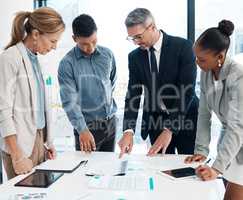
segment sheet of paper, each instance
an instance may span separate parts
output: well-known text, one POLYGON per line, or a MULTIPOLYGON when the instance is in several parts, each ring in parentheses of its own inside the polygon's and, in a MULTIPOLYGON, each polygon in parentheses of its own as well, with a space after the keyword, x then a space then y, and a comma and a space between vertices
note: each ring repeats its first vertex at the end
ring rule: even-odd
POLYGON ((185 156, 180 156, 180 158, 176 159, 175 159, 170 155, 171 156, 163 155, 165 156, 157 157, 148 157, 146 163, 144 163, 144 167, 149 170, 161 171, 165 170, 178 169, 176 168, 191 167, 196 168, 200 163, 185 164, 184 159, 187 157, 185 156))
POLYGON ((81 159, 75 159, 67 157, 60 156, 53 160, 48 160, 44 162, 35 168, 38 170, 46 170, 63 171, 71 171, 77 167, 80 163, 83 160, 81 159))
POLYGON ((76 200, 85 200, 83 199, 87 200, 91 198, 92 196, 92 194, 88 193, 84 194, 78 195, 73 199, 76 200))
POLYGON ((99 189, 118 190, 127 190, 138 191, 145 190, 143 191, 153 190, 154 188, 154 184, 153 179, 152 177, 140 176, 98 176, 90 179, 89 184, 88 183, 89 188, 99 189))
POLYGON ((127 171, 128 161, 126 160, 123 161, 117 160, 112 162, 101 164, 101 165, 97 163, 96 165, 89 165, 87 169, 85 174, 88 175, 92 175, 107 176, 111 175, 110 176, 122 174, 126 174, 127 171))

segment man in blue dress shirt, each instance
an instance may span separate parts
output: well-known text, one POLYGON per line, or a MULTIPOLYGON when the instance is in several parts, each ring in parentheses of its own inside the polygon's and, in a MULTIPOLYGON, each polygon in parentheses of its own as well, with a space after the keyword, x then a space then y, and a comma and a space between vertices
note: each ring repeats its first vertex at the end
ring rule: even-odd
POLYGON ((63 107, 74 129, 76 149, 87 152, 95 151, 106 151, 110 152, 114 151, 116 126, 116 121, 115 114, 117 107, 112 95, 115 87, 116 77, 116 67, 114 55, 109 48, 97 45, 97 26, 91 16, 83 14, 74 19, 72 24, 73 36, 76 46, 69 51, 60 62, 58 73, 58 78, 60 86, 60 94, 63 107))

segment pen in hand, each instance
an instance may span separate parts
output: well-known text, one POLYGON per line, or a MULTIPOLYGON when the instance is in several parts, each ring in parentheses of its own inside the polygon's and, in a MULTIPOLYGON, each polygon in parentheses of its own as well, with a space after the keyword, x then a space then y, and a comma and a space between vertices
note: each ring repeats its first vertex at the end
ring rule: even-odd
POLYGON ((210 157, 206 162, 203 163, 203 165, 206 165, 210 163, 211 159, 210 157))
POLYGON ((56 158, 56 154, 55 149, 51 148, 48 147, 47 144, 44 143, 43 145, 45 149, 47 154, 47 158, 52 160, 56 158))
MULTIPOLYGON (((204 162, 203 163, 203 164, 198 167, 201 168, 203 170, 205 170, 207 168, 211 168, 211 165, 208 165, 212 159, 210 158, 204 162)), ((219 175, 215 178, 218 179, 223 179, 223 176, 221 175, 219 175)))
MULTIPOLYGON (((203 164, 205 165, 209 164, 212 159, 210 158, 203 164)), ((223 177, 224 176, 221 175, 217 176, 217 179, 223 179, 223 177)))

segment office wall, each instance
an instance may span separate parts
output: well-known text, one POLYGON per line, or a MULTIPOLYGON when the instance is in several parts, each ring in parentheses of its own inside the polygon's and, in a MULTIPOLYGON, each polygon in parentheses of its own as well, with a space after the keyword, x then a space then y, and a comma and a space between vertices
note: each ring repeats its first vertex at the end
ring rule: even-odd
POLYGON ((9 42, 10 38, 12 21, 15 13, 22 10, 29 10, 29 11, 33 10, 33 0, 8 0, 6 1, 1 1, 0 4, 1 4, 0 9, 0 51, 2 50, 5 45, 9 42))

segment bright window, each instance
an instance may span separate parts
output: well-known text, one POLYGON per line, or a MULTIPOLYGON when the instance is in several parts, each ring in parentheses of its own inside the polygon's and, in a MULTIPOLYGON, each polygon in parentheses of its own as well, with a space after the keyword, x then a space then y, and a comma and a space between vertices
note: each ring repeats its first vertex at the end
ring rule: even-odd
MULTIPOLYGON (((231 1, 223 0, 204 0, 202 1, 195 1, 195 7, 196 5, 195 14, 195 20, 196 28, 195 32, 196 34, 196 38, 204 31, 208 28, 213 27, 217 27, 219 22, 223 19, 231 20, 235 24, 235 28, 234 32, 231 37, 231 43, 230 48, 228 54, 243 64, 243 14, 242 9, 243 11, 243 5, 241 0, 235 0, 231 1)), ((211 153, 216 156, 216 146, 218 137, 220 134, 220 129, 221 125, 219 121, 215 115, 213 117, 212 129, 211 134, 212 132, 211 153)))
MULTIPOLYGON (((43 62, 45 67, 44 71, 46 79, 50 80, 50 93, 52 94, 50 99, 53 109, 53 116, 54 124, 53 129, 56 137, 71 136, 73 135, 72 127, 68 121, 65 114, 61 108, 57 78, 56 79, 58 63, 68 50, 72 48, 75 44, 72 40, 72 34, 71 25, 74 18, 80 14, 85 13, 91 15, 96 21, 98 28, 98 43, 109 48, 114 52, 116 59, 118 76, 117 87, 115 91, 115 96, 118 106, 118 110, 117 115, 119 119, 117 134, 117 138, 120 138, 122 131, 122 120, 124 105, 124 99, 126 91, 128 76, 127 57, 128 53, 136 47, 136 46, 126 40, 127 33, 124 23, 126 17, 129 12, 138 7, 144 7, 149 9, 153 14, 155 18, 157 26, 169 34, 180 36, 185 38, 187 34, 187 27, 186 23, 187 19, 187 0, 181 0, 161 1, 153 0, 125 0, 121 1, 107 0, 65 0, 48 0, 48 6, 57 9, 63 17, 66 24, 66 29, 59 46, 56 51, 47 56, 43 57, 43 62)), ((139 129, 137 129, 137 133, 135 141, 136 144, 142 144, 138 148, 139 153, 143 151, 145 143, 142 142, 139 129)))

